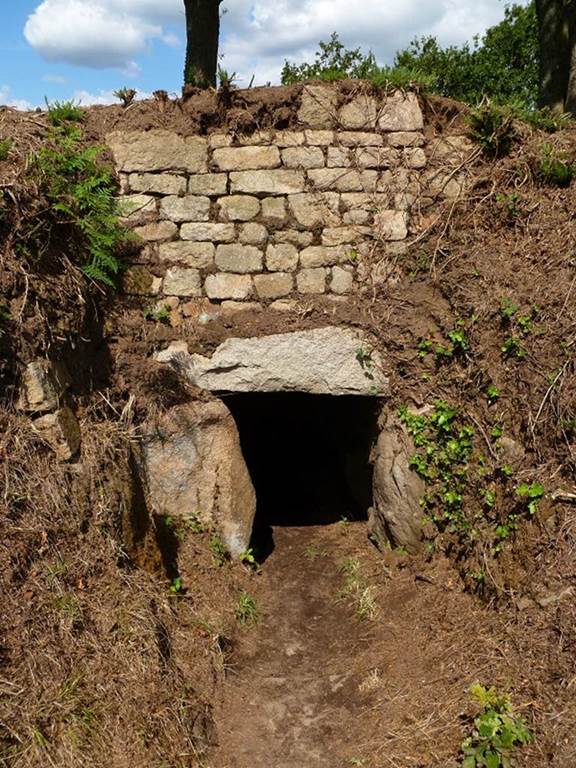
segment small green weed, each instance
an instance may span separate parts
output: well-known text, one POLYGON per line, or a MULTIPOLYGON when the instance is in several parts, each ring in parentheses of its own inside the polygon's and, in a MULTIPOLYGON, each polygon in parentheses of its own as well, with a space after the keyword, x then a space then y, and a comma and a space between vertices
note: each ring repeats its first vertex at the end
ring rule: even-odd
POLYGON ((309 560, 313 561, 318 558, 327 556, 327 552, 314 544, 309 544, 305 551, 305 555, 309 560))
POLYGON ((214 534, 210 539, 209 543, 209 547, 215 558, 217 565, 220 566, 224 565, 228 560, 229 556, 225 546, 222 540, 218 534, 214 534))
POLYGON ((371 350, 366 350, 361 347, 356 350, 356 358, 363 370, 367 378, 372 379, 373 377, 373 369, 374 363, 371 350))
POLYGON ((471 687, 470 692, 473 698, 481 707, 481 713, 475 718, 472 734, 464 740, 462 747, 463 759, 460 768, 508 768, 511 764, 511 755, 516 747, 527 745, 533 738, 523 719, 513 712, 509 698, 497 692, 494 686, 488 689, 476 683, 471 687))
POLYGON ((500 193, 495 195, 496 202, 505 215, 506 219, 511 222, 518 220, 521 214, 521 200, 520 195, 516 192, 508 194, 502 194, 500 193))
POLYGON ((239 561, 248 566, 252 570, 259 574, 261 568, 255 557, 253 549, 250 548, 243 552, 239 556, 239 561))
POLYGON ((62 127, 68 123, 78 123, 83 121, 84 117, 84 110, 72 101, 55 101, 50 103, 46 100, 48 119, 52 126, 56 128, 62 127))
POLYGON ((490 430, 490 437, 494 440, 496 440, 503 436, 503 427, 499 424, 495 424, 497 425, 492 426, 490 430))
POLYGON ((526 355, 526 350, 518 337, 514 335, 510 335, 505 338, 505 341, 501 347, 501 351, 504 357, 507 358, 515 357, 517 359, 523 359, 526 355))
POLYGON ((236 72, 229 73, 227 70, 221 67, 218 67, 218 79, 219 85, 222 90, 230 90, 235 87, 238 80, 238 76, 236 72))
POLYGON ((122 102, 122 106, 126 108, 132 104, 138 92, 134 89, 126 87, 121 87, 123 88, 118 89, 113 92, 113 95, 122 102))
POLYGON ((534 174, 539 182, 548 186, 565 187, 569 186, 576 173, 576 164, 567 153, 556 149, 550 144, 546 143, 542 147, 540 154, 534 164, 534 174))
POLYGON ((549 108, 543 108, 538 110, 525 110, 521 113, 520 117, 534 128, 546 131, 552 133, 570 127, 573 122, 573 117, 568 113, 560 113, 549 108))
POLYGON ((509 324, 511 320, 514 316, 519 310, 519 306, 514 303, 509 297, 502 297, 500 300, 500 314, 503 325, 509 324))
POLYGON ((236 618, 241 625, 246 626, 253 626, 259 621, 259 614, 256 603, 253 597, 246 592, 244 590, 240 595, 238 603, 235 612, 236 618))
POLYGON ((531 484, 522 483, 517 487, 515 492, 517 497, 523 500, 526 500, 529 514, 533 516, 538 510, 539 501, 545 496, 545 489, 542 484, 535 482, 531 484))
POLYGON ((472 110, 468 119, 471 138, 479 144, 485 154, 493 158, 503 157, 508 154, 517 138, 517 133, 514 126, 512 110, 508 107, 496 105, 486 100, 481 104, 472 110))
POLYGON ((0 140, 0 161, 4 161, 8 158, 12 145, 12 140, 9 138, 0 140))
POLYGON ((184 589, 182 579, 180 576, 176 576, 171 580, 170 587, 170 592, 177 595, 180 595, 184 593, 184 589))
POLYGON ((464 357, 470 349, 470 343, 464 320, 458 320, 454 328, 445 334, 446 344, 439 342, 434 342, 428 339, 420 339, 418 345, 418 355, 422 360, 429 354, 433 353, 435 362, 438 366, 457 357, 464 357))
POLYGON ((156 307, 148 307, 144 309, 143 313, 144 319, 148 320, 152 320, 158 322, 164 322, 169 320, 170 316, 170 311, 168 307, 164 305, 156 307))
POLYGON ((489 385, 486 390, 486 395, 488 402, 488 406, 494 405, 499 399, 501 394, 499 389, 494 385, 489 385))
POLYGON ((357 617, 362 620, 373 619, 377 616, 377 605, 375 595, 376 587, 368 585, 362 573, 360 560, 355 557, 349 557, 344 560, 339 567, 339 571, 344 575, 344 583, 339 596, 348 601, 354 609, 357 617))

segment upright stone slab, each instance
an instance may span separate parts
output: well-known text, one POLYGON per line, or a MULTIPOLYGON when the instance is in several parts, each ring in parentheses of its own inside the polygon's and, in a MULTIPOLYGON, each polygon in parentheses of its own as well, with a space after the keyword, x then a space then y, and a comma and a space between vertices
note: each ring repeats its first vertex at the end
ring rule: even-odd
POLYGON ((222 402, 195 402, 174 408, 154 422, 146 425, 143 430, 142 445, 147 482, 154 511, 158 514, 180 519, 196 515, 204 524, 216 526, 228 551, 235 557, 248 550, 256 506, 256 495, 241 450, 239 436, 233 417, 222 402))

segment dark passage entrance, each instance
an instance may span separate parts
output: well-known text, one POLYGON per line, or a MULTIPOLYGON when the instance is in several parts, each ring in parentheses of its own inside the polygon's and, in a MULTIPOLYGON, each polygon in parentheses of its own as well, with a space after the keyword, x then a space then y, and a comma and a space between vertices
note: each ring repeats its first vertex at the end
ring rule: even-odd
POLYGON ((379 404, 374 397, 313 395, 300 393, 251 393, 230 395, 223 398, 234 416, 239 430, 243 453, 255 487, 258 502, 255 529, 255 545, 262 545, 270 536, 271 526, 301 526, 333 523, 343 519, 352 520, 365 520, 372 501, 370 452, 375 435, 379 404))

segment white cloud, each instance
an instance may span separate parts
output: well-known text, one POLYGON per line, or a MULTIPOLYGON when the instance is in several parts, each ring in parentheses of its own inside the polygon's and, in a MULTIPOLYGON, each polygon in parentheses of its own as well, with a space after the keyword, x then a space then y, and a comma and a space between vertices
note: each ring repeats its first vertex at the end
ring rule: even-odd
MULTIPOLYGON (((336 30, 347 47, 371 48, 381 62, 391 62, 396 49, 406 46, 415 36, 434 34, 443 43, 461 43, 503 18, 503 0, 405 0, 393 3, 382 0, 363 0, 354 4, 347 0, 225 0, 221 50, 226 70, 239 72, 245 85, 255 73, 257 82, 277 82, 284 59, 299 61, 312 59, 319 40, 325 40, 336 30)), ((136 70, 135 58, 149 49, 153 42, 174 46, 180 42, 168 25, 177 25, 184 35, 184 0, 42 0, 27 21, 25 28, 26 39, 44 58, 99 68, 119 68, 132 75, 136 70)))
POLYGON ((7 85, 0 86, 0 105, 8 106, 23 111, 32 110, 33 106, 30 102, 24 99, 19 99, 13 97, 11 88, 7 85))
POLYGON ((100 69, 117 68, 130 71, 135 69, 134 56, 146 50, 150 41, 163 35, 162 26, 152 20, 147 12, 147 6, 155 4, 150 0, 123 0, 43 0, 26 22, 24 34, 28 42, 48 61, 61 61, 100 69))
POLYGON ((464 42, 502 19, 504 10, 501 0, 408 0, 394 3, 377 0, 364 0, 360 3, 351 3, 346 0, 238 0, 228 4, 229 11, 224 18, 223 65, 230 71, 237 71, 247 81, 256 72, 256 81, 277 81, 283 62, 286 58, 293 61, 311 60, 320 40, 327 40, 333 31, 337 31, 347 47, 360 47, 365 50, 372 49, 380 63, 391 63, 397 49, 406 46, 415 36, 436 35, 443 44, 464 42))
MULTIPOLYGON (((119 104, 119 99, 114 94, 113 90, 99 90, 96 94, 85 90, 76 90, 73 95, 72 100, 76 103, 80 104, 85 107, 96 105, 100 105, 119 104)), ((152 94, 138 90, 135 100, 139 100, 151 98, 152 94)))
POLYGON ((66 84, 66 78, 60 75, 47 73, 42 76, 42 81, 58 84, 66 84))

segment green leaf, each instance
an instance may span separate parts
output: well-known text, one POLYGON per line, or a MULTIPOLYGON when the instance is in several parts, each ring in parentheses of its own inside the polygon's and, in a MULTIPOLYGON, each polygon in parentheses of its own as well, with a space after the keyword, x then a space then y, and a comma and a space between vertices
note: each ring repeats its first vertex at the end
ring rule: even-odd
POLYGON ((501 761, 499 753, 492 751, 486 751, 485 758, 486 768, 500 768, 501 764, 501 761))

